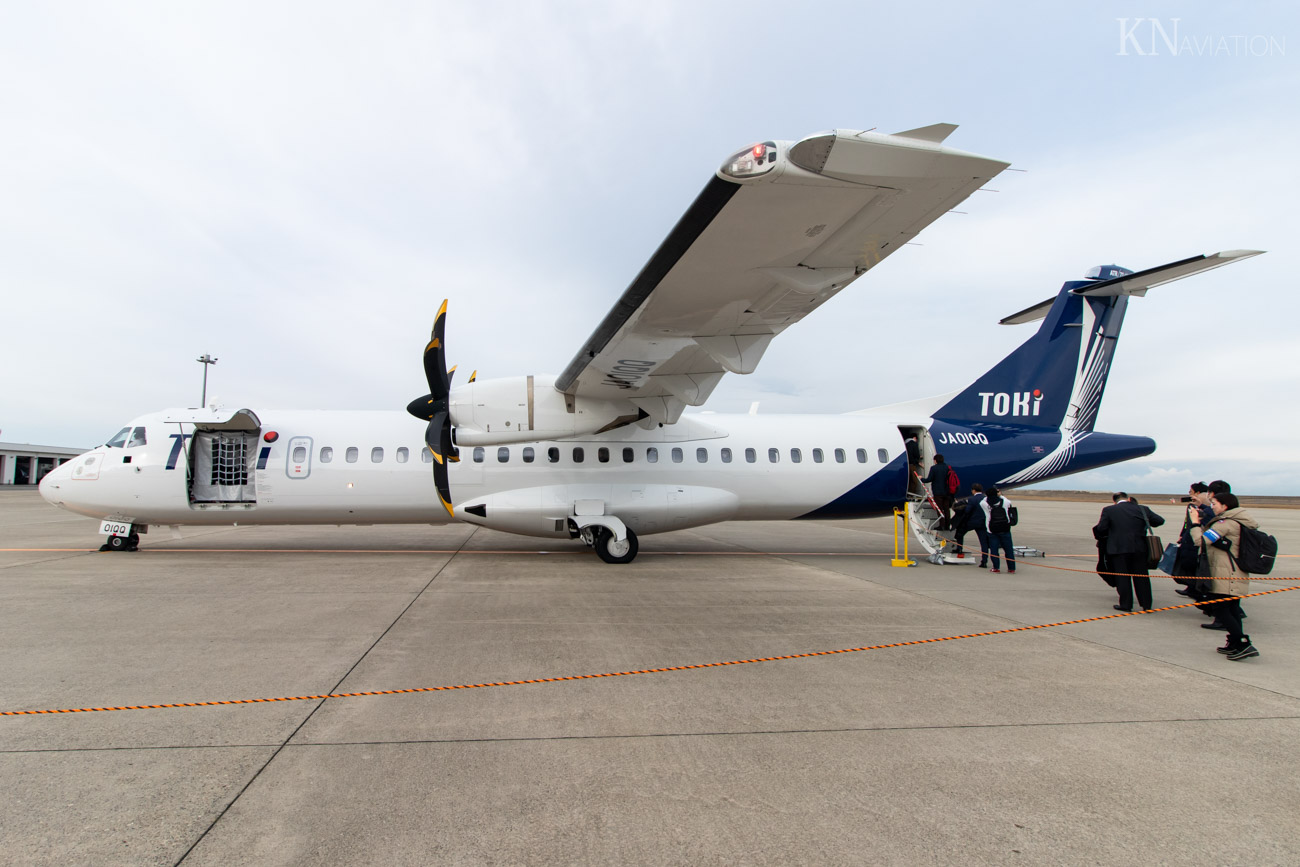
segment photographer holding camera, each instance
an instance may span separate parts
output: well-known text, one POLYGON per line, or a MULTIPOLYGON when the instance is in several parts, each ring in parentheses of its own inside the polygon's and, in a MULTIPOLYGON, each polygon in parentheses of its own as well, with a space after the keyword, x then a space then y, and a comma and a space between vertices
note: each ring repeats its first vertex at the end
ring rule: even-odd
POLYGON ((1234 553, 1239 548, 1241 527, 1259 528, 1258 522, 1240 507, 1238 499, 1228 491, 1211 493, 1210 504, 1215 518, 1203 527, 1200 512, 1192 505, 1188 510, 1189 532, 1194 543, 1199 546, 1206 561, 1198 570, 1198 576, 1207 571, 1210 577, 1207 598, 1215 601, 1209 606, 1218 621, 1227 627, 1228 637, 1226 644, 1218 650, 1231 660, 1236 661, 1260 655, 1243 632, 1239 606, 1233 597, 1249 592, 1249 575, 1239 568, 1234 553))

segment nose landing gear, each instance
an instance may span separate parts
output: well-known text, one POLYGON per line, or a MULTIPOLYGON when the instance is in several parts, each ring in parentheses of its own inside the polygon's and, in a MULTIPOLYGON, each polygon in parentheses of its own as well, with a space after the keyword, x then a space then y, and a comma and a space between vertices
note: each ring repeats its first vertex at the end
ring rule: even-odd
POLYGON ((138 550, 139 538, 139 533, 133 532, 125 536, 114 534, 109 536, 105 544, 101 546, 100 551, 134 551, 138 550))

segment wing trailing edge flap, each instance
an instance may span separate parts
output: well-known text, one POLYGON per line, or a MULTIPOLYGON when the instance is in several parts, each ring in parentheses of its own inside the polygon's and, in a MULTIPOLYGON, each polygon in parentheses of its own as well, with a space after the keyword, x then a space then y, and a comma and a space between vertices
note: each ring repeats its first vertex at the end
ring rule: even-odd
MULTIPOLYGON (((1074 294, 1093 297, 1142 296, 1151 288, 1259 255, 1265 251, 1251 250, 1232 250, 1197 256, 1073 289, 1074 294)), ((1057 299, 1053 297, 1000 320, 1000 324, 1011 325, 1028 323, 1043 319, 1057 299)))

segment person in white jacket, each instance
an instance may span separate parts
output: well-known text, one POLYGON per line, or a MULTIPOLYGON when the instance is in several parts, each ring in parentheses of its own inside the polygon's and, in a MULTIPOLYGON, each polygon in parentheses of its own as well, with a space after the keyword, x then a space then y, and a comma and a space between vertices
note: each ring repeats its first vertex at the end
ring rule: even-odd
POLYGON ((989 553, 991 560, 991 572, 997 573, 1001 572, 998 550, 1000 545, 1006 556, 1008 573, 1015 574, 1016 567, 1011 530, 1011 502, 1001 495, 998 488, 992 486, 980 506, 984 513, 987 529, 989 553))

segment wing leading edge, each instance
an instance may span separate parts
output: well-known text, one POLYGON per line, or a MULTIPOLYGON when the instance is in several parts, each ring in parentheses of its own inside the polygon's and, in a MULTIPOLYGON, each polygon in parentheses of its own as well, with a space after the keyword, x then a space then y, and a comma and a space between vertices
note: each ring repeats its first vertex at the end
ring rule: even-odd
POLYGON ((810 313, 1003 170, 1009 164, 942 146, 952 125, 937 125, 896 135, 836 130, 794 142, 765 142, 731 157, 704 189, 557 380, 555 387, 564 393, 608 400, 629 400, 656 422, 674 423, 686 406, 702 405, 725 373, 752 373, 773 337, 810 313))

